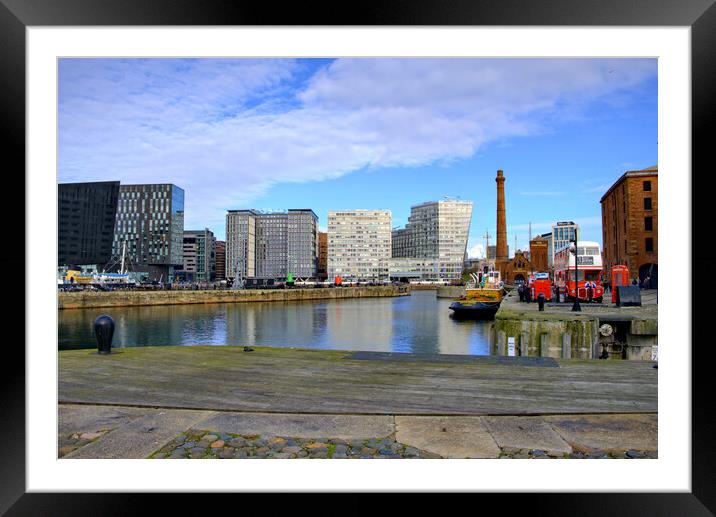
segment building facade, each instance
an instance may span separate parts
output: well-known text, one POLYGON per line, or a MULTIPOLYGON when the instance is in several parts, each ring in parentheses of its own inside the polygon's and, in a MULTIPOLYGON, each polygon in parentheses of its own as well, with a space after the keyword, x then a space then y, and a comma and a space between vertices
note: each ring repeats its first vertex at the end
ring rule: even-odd
POLYGON ((411 207, 411 213, 405 228, 392 230, 392 258, 397 259, 401 258, 422 259, 430 259, 434 267, 425 270, 424 280, 459 280, 462 275, 472 214, 473 201, 456 200, 451 199, 423 203, 411 207))
POLYGON ((552 226, 552 249, 551 253, 552 263, 553 265, 554 254, 567 245, 574 239, 575 231, 579 231, 579 225, 571 221, 561 221, 552 226))
POLYGON ((290 209, 284 212, 264 212, 256 210, 231 210, 227 213, 226 274, 228 278, 255 278, 285 280, 289 272, 296 278, 315 278, 317 273, 318 249, 318 218, 311 209, 290 209))
POLYGON ((226 242, 217 240, 216 243, 216 280, 226 280, 226 242))
MULTIPOLYGON (((486 249, 487 258, 494 261, 496 257, 496 252, 497 248, 496 245, 488 245, 486 249)), ((509 245, 505 245, 507 253, 509 257, 510 250, 509 245)))
POLYGON ((68 183, 58 185, 58 265, 63 266, 94 265, 105 266, 111 259, 116 214, 119 195, 120 181, 112 182, 68 183))
POLYGON ((184 196, 184 190, 174 184, 146 184, 142 185, 120 185, 113 244, 113 254, 116 258, 124 255, 132 270, 148 273, 149 279, 167 282, 173 280, 174 270, 183 268, 184 196))
POLYGON ((529 259, 536 272, 547 272, 549 267, 548 257, 549 251, 549 247, 547 239, 539 235, 530 241, 530 250, 529 259))
POLYGON ((543 239, 547 242, 547 262, 548 268, 552 268, 553 264, 554 252, 552 243, 553 241, 553 236, 552 232, 542 234, 538 236, 543 239))
POLYGON ((533 266, 531 262, 521 250, 516 250, 514 257, 502 262, 501 276, 503 281, 507 284, 516 285, 514 284, 525 283, 529 280, 530 273, 541 272, 533 266))
POLYGON ((213 233, 207 228, 203 230, 190 230, 184 231, 183 240, 183 267, 181 271, 176 271, 177 275, 181 275, 185 281, 208 282, 216 280, 216 240, 213 233))
POLYGON ((412 280, 427 281, 437 281, 441 280, 439 272, 439 260, 428 258, 411 258, 403 257, 401 258, 391 258, 389 262, 389 276, 391 280, 397 281, 408 282, 412 280))
POLYGON ((329 279, 333 280, 337 275, 345 281, 387 281, 389 277, 389 261, 391 257, 391 212, 387 210, 346 210, 342 211, 328 211, 328 257, 327 266, 329 279))
POLYGON ((317 277, 319 280, 324 281, 328 278, 327 264, 328 256, 328 245, 327 232, 318 232, 318 236, 319 250, 318 254, 317 277))
POLYGON ((626 265, 629 269, 631 276, 643 280, 648 276, 652 287, 657 287, 658 283, 658 165, 643 170, 627 171, 610 187, 601 199, 603 240, 603 260, 604 270, 609 271, 613 265, 626 265))

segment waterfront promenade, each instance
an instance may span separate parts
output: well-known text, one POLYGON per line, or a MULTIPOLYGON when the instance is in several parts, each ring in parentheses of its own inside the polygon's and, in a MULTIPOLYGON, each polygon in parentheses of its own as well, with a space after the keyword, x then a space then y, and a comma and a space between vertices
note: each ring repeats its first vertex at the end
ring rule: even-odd
POLYGON ((151 347, 116 349, 108 357, 89 350, 59 351, 59 455, 63 457, 344 457, 654 457, 657 449, 657 370, 647 361, 588 361, 532 357, 516 358, 355 352, 258 347, 247 353, 240 347, 151 347))

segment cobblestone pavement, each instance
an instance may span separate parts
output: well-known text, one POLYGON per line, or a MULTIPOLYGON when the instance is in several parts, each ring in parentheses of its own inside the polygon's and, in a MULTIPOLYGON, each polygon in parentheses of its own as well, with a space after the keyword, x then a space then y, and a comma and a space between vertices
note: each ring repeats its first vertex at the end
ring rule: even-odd
MULTIPOLYGON (((397 442, 394 438, 390 437, 359 440, 346 440, 327 438, 318 438, 274 437, 255 435, 240 435, 201 430, 191 430, 180 435, 150 456, 157 459, 294 459, 302 458, 313 459, 438 459, 442 456, 397 442)), ((627 459, 658 458, 658 451, 641 451, 633 450, 615 451, 593 450, 581 452, 559 453, 537 449, 523 449, 502 447, 498 458, 505 459, 627 459)))
POLYGON ((95 441, 110 430, 99 430, 101 431, 94 432, 74 433, 66 435, 60 435, 58 438, 58 457, 60 458, 81 447, 95 441))
POLYGON ((441 458, 438 455, 402 444, 389 437, 358 440, 347 440, 328 438, 271 437, 256 435, 238 435, 207 431, 192 430, 181 434, 149 457, 156 458, 181 459, 185 458, 198 459, 262 459, 266 458, 283 459, 305 458, 314 459, 358 459, 417 458, 441 458))
POLYGON ((554 459, 558 458, 571 459, 654 459, 658 458, 658 451, 643 451, 631 450, 617 451, 613 450, 607 451, 595 449, 587 452, 555 453, 539 449, 526 449, 508 448, 501 448, 499 459, 554 459))

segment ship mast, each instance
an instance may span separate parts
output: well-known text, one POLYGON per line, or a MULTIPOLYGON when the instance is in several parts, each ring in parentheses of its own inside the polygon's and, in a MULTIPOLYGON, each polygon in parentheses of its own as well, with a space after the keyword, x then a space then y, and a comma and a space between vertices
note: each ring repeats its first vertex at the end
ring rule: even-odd
POLYGON ((126 241, 127 240, 123 241, 123 246, 122 250, 121 263, 120 274, 124 274, 125 273, 124 269, 125 259, 126 245, 126 241))

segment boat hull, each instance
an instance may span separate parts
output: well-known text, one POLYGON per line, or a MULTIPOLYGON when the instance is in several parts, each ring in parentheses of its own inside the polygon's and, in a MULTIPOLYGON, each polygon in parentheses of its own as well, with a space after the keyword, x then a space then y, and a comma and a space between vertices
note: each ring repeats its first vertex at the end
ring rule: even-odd
POLYGON ((462 301, 455 301, 448 307, 452 310, 455 317, 481 319, 492 319, 498 310, 501 302, 462 301))

